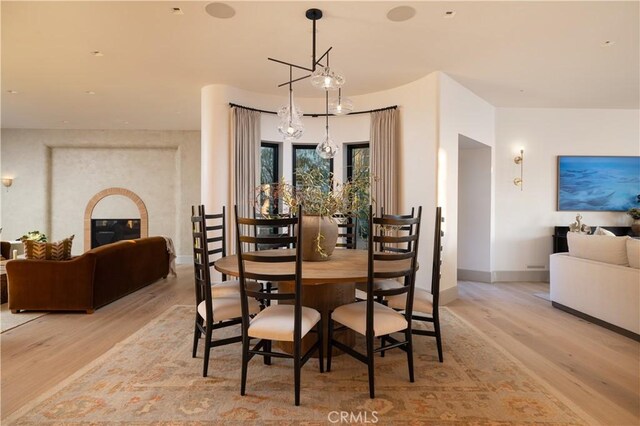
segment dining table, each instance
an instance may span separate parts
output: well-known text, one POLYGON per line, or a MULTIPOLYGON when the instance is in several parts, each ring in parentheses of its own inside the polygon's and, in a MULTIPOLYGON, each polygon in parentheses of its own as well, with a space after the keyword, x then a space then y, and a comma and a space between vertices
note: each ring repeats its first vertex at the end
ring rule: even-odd
MULTIPOLYGON (((329 313, 340 306, 355 301, 355 289, 356 283, 368 282, 368 251, 355 249, 337 249, 324 261, 302 261, 302 305, 318 310, 322 317, 324 330, 325 350, 327 346, 329 313)), ((295 267, 295 262, 255 262, 245 261, 245 271, 250 272, 271 275, 293 274, 295 267)), ((215 261, 215 269, 221 273, 235 277, 239 277, 238 259, 236 255, 229 255, 215 261)), ((407 270, 410 266, 410 259, 392 261, 374 262, 374 268, 375 272, 397 272, 407 270)), ((349 346, 355 346, 355 332, 349 329, 334 331, 334 338, 349 346)), ((295 249, 273 249, 249 252, 254 255, 269 256, 288 254, 295 255, 295 249)), ((279 292, 290 293, 294 292, 294 282, 279 282, 277 286, 279 292)), ((302 343, 303 352, 315 342, 315 336, 306 335, 302 343)), ((278 347, 290 353, 294 350, 292 342, 279 342, 278 347)), ((334 348, 334 354, 338 355, 342 352, 334 348)), ((288 302, 292 301, 282 301, 278 303, 288 302)))

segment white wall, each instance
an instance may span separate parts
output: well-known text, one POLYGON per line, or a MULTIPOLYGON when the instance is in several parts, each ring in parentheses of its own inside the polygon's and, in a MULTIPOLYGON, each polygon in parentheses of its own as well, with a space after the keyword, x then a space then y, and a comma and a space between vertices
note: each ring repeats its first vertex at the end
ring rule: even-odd
MULTIPOLYGON (((58 240, 75 233, 73 252, 77 254, 83 251, 84 212, 89 199, 98 192, 109 187, 123 187, 133 191, 143 199, 149 212, 149 235, 167 235, 174 239, 178 255, 187 256, 192 255, 190 229, 190 205, 197 204, 200 190, 199 147, 199 131, 63 130, 2 129, 1 175, 15 177, 12 187, 1 192, 3 239, 14 239, 28 231, 36 229, 46 232, 51 240, 58 240)), ((98 213, 111 210, 108 205, 103 206, 101 201, 96 207, 98 213)))
MULTIPOLYGON (((496 116, 496 147, 495 174, 496 202, 495 269, 498 280, 521 279, 537 279, 542 274, 534 272, 540 268, 548 271, 549 255, 552 251, 552 236, 554 226, 565 226, 575 220, 576 212, 556 212, 557 180, 556 165, 557 155, 609 155, 640 156, 640 122, 638 110, 498 108, 496 116), (511 183, 519 170, 512 160, 522 146, 524 150, 524 185, 522 191, 511 183)), ((622 212, 581 212, 585 223, 592 225, 628 225, 631 219, 622 212)))
MULTIPOLYGON (((451 289, 451 293, 457 290, 457 275, 458 229, 457 225, 458 207, 458 148, 459 134, 491 147, 495 146, 495 108, 491 105, 443 73, 439 73, 439 119, 438 182, 438 204, 442 207, 445 220, 443 227, 445 234, 443 241, 442 289, 451 289)), ((455 298, 455 293, 446 296, 455 298)), ((493 233, 494 224, 492 223, 491 228, 493 233)))
POLYGON ((490 282, 491 278, 491 221, 492 177, 491 168, 492 148, 460 136, 461 140, 460 144, 458 170, 459 174, 458 211, 458 271, 459 279, 490 282))

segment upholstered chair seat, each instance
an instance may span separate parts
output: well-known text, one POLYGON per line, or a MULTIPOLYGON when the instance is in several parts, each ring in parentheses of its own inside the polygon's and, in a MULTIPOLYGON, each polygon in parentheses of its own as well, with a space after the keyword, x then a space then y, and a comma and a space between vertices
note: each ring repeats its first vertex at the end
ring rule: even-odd
MULTIPOLYGON (((213 321, 218 322, 242 317, 240 295, 230 295, 232 296, 220 297, 215 297, 212 301, 213 321)), ((258 301, 253 298, 248 298, 249 311, 253 314, 260 312, 260 305, 258 301)), ((197 308, 198 313, 205 321, 207 320, 206 305, 206 301, 202 301, 197 308)))
MULTIPOLYGON (((217 282, 212 283, 211 289, 212 291, 212 296, 215 298, 224 297, 234 295, 238 295, 240 292, 240 280, 235 279, 233 280, 229 280, 217 282)), ((247 280, 247 287, 253 291, 261 291, 261 284, 256 281, 247 280)))
MULTIPOLYGON (((373 316, 374 322, 374 336, 378 336, 385 335, 407 329, 408 324, 404 316, 394 310, 379 303, 373 302, 374 310, 373 316)), ((334 310, 332 316, 333 320, 363 335, 366 335, 366 301, 362 301, 340 306, 334 310)))
MULTIPOLYGON (((424 289, 416 288, 414 289, 413 312, 422 313, 430 315, 433 313, 433 295, 424 289)), ((406 303, 406 294, 401 294, 399 295, 387 296, 386 300, 389 307, 400 310, 404 310, 406 303)))
MULTIPOLYGON (((248 329, 248 333, 250 337, 271 340, 293 342, 294 338, 294 305, 274 305, 266 308, 252 319, 248 329)), ((314 309, 302 306, 301 335, 303 338, 316 324, 320 319, 320 313, 314 309)))

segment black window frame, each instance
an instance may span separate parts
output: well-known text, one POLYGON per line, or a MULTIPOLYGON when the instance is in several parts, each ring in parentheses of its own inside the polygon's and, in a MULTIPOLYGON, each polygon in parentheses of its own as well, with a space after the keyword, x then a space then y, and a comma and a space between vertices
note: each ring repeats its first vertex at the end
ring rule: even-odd
MULTIPOLYGON (((309 144, 292 144, 292 184, 295 189, 297 184, 296 179, 297 160, 296 151, 298 149, 315 150, 317 145, 309 144)), ((334 159, 332 158, 328 161, 330 161, 330 176, 334 176, 333 175, 334 169, 334 159)), ((329 188, 333 188, 332 178, 330 177, 329 188)))
MULTIPOLYGON (((267 182, 270 183, 278 183, 280 179, 280 144, 272 142, 262 141, 261 144, 261 148, 264 147, 274 149, 273 164, 273 169, 274 173, 273 174, 276 179, 276 182, 267 182)), ((260 176, 260 182, 262 185, 262 176, 260 176)))
POLYGON ((370 148, 370 142, 364 142, 361 143, 346 144, 347 150, 346 148, 347 153, 346 172, 346 180, 351 181, 353 177, 353 155, 355 149, 370 148))

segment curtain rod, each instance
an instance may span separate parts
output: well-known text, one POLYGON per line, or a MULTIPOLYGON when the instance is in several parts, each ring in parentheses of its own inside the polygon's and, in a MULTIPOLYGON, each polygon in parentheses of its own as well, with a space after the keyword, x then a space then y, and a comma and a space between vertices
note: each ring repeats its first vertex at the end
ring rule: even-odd
MULTIPOLYGON (((258 109, 244 106, 233 103, 229 103, 229 107, 235 107, 258 112, 263 113, 276 115, 277 112, 258 109)), ((365 111, 358 111, 349 113, 348 115, 366 114, 376 112, 392 109, 397 109, 397 105, 382 108, 365 111)), ((324 113, 306 113, 302 116, 315 117, 323 117, 328 115, 324 113)), ((329 116, 336 116, 333 114, 328 114, 329 116)))

